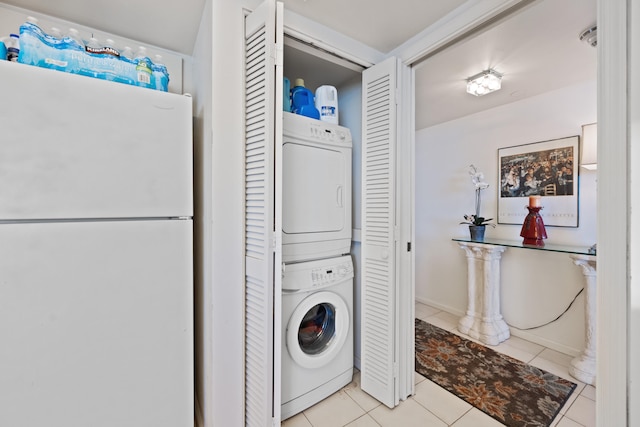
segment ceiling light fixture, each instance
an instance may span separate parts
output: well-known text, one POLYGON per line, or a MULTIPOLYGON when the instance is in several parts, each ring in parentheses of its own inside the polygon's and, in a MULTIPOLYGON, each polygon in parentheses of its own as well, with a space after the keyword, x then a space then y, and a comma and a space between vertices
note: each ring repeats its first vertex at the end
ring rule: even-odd
POLYGON ((582 32, 579 37, 581 41, 583 41, 589 44, 590 46, 595 47, 597 46, 597 26, 593 25, 582 32))
POLYGON ((501 87, 501 82, 503 75, 492 69, 488 69, 467 79, 467 92, 475 96, 481 96, 500 89, 501 87))

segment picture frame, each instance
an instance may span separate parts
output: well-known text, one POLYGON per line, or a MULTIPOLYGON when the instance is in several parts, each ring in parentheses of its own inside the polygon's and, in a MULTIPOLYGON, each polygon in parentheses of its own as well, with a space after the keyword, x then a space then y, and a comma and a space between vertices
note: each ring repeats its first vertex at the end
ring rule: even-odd
POLYGON ((532 195, 540 195, 542 208, 540 212, 545 226, 570 227, 578 227, 579 221, 578 198, 579 188, 579 136, 572 136, 563 138, 498 149, 498 211, 497 220, 499 224, 522 224, 529 211, 525 208, 529 203, 528 197, 532 195))

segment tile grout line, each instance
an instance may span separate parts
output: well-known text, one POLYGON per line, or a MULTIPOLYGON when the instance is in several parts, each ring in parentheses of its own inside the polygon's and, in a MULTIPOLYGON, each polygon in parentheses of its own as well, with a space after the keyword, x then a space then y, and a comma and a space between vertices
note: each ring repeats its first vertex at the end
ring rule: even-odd
MULTIPOLYGON (((595 400, 583 394, 590 385, 577 382, 578 386, 575 392, 575 397, 569 404, 563 411, 559 412, 554 420, 552 420, 551 426, 557 427, 565 418, 576 425, 582 427, 587 427, 567 415, 569 411, 577 401, 580 396, 584 397, 587 401, 595 404, 595 400), (581 383, 584 386, 580 387, 581 383)), ((364 413, 343 425, 345 427, 367 416, 371 419, 366 422, 373 421, 376 426, 383 426, 370 414, 377 409, 379 405, 369 410, 365 409, 360 403, 345 390, 348 385, 341 389, 357 407, 361 409, 364 413)), ((533 355, 529 361, 522 360, 522 362, 530 364, 536 359, 540 358, 559 367, 564 368, 563 364, 559 363, 551 358, 548 359, 542 355, 548 348, 540 344, 540 348, 532 352, 516 347, 511 347, 512 349, 533 355)), ((411 399, 422 408, 441 421, 448 427, 452 427, 470 413, 474 408, 472 407, 468 409, 450 424, 443 420, 431 411, 412 396, 407 400, 411 399)), ((416 318, 432 324, 428 319, 430 317, 434 317, 440 313, 449 313, 442 310, 434 312, 429 312, 430 314, 427 319, 421 317, 416 313, 416 318)), ((320 427, 313 424, 304 411, 303 412, 304 418, 311 427, 320 427)), ((458 333, 456 325, 453 323, 453 330, 448 331, 467 338, 465 336, 458 333)), ((445 323, 452 324, 446 319, 439 317, 436 318, 445 323)), ((418 378, 416 385, 426 380, 425 378, 418 378)), ((493 350, 503 354, 509 354, 494 348, 493 350)), ((561 354, 565 353, 557 352, 561 354)), ((554 351, 556 350, 548 349, 554 351)))

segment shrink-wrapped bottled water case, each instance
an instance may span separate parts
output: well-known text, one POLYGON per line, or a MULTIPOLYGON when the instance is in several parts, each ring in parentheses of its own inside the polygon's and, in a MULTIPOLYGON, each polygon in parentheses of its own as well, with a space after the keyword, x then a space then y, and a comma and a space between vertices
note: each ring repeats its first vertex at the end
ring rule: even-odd
POLYGON ((25 22, 20 28, 20 50, 17 62, 107 80, 164 91, 168 90, 169 77, 166 67, 161 64, 155 64, 147 56, 131 58, 121 54, 112 46, 100 46, 94 38, 85 44, 82 40, 72 34, 62 37, 57 37, 46 33, 37 25, 31 22, 25 22))

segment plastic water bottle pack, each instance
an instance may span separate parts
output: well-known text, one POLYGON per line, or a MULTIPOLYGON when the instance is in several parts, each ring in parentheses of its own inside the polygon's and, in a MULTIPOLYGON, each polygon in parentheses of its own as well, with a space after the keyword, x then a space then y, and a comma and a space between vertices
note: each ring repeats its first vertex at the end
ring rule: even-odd
POLYGON ((13 56, 9 56, 15 53, 15 60, 20 63, 103 79, 148 88, 164 91, 168 91, 169 75, 164 65, 155 63, 148 57, 144 48, 139 49, 139 55, 131 55, 132 48, 125 48, 122 53, 113 46, 113 41, 108 40, 106 44, 102 43, 96 38, 92 37, 85 42, 81 39, 78 31, 71 28, 65 36, 61 36, 60 31, 53 28, 50 35, 46 33, 31 19, 21 25, 19 37, 15 35, 19 43, 17 53, 7 46, 9 60, 13 60, 13 56))

